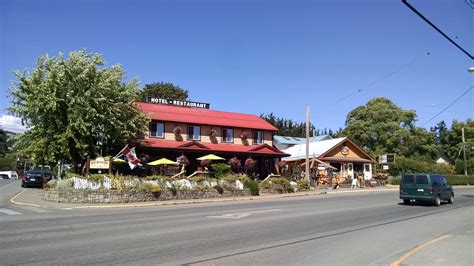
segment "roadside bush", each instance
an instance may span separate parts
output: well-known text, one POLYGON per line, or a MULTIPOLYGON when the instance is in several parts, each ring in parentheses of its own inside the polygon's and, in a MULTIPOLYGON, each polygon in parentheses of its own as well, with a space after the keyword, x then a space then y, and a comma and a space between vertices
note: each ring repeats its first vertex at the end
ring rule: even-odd
POLYGON ((210 165, 211 170, 214 172, 216 177, 219 178, 220 178, 230 173, 231 171, 230 167, 228 164, 224 163, 216 163, 218 164, 214 164, 210 165))
POLYGON ((48 187, 53 189, 56 188, 57 184, 57 179, 53 179, 51 180, 47 183, 48 187))
POLYGON ((255 181, 249 179, 249 180, 244 181, 244 187, 250 189, 251 195, 255 196, 259 195, 259 184, 255 181))
POLYGON ((219 185, 214 186, 214 190, 215 188, 218 192, 218 193, 222 195, 224 192, 224 190, 221 185, 217 184, 219 185))
POLYGON ((73 187, 73 184, 71 179, 61 179, 63 180, 58 180, 56 186, 57 189, 69 189, 73 187))
POLYGON ((107 176, 109 178, 113 178, 113 177, 111 174, 110 176, 105 174, 92 174, 84 178, 86 179, 93 182, 103 182, 104 178, 107 176))
POLYGON ((445 175, 447 182, 451 185, 474 185, 474 175, 468 175, 467 177, 463 175, 445 175))
POLYGON ((393 177, 395 178, 391 178, 389 181, 390 184, 393 185, 400 185, 400 177, 393 177))
POLYGON ((267 189, 274 189, 283 192, 294 192, 294 190, 291 186, 289 180, 285 178, 278 178, 272 177, 274 178, 269 178, 265 181, 261 183, 260 184, 261 187, 267 189))
POLYGON ((181 189, 181 185, 178 183, 172 183, 171 186, 172 187, 168 189, 172 192, 173 196, 176 196, 177 195, 177 191, 181 189))
POLYGON ((309 184, 307 180, 299 179, 301 180, 297 180, 296 182, 298 185, 299 190, 306 190, 310 189, 310 188, 309 184))
POLYGON ((161 188, 160 186, 156 184, 150 183, 146 182, 148 183, 145 183, 141 184, 141 190, 155 194, 159 193, 161 192, 161 188))

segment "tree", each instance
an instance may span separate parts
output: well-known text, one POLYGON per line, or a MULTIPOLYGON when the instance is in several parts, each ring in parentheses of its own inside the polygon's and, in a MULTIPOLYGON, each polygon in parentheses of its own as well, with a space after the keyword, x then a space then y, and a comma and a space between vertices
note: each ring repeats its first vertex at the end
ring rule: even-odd
POLYGON ((464 166, 462 150, 462 128, 464 128, 465 140, 467 145, 466 150, 466 155, 468 162, 468 172, 472 173, 472 169, 474 169, 474 160, 470 159, 472 153, 470 147, 474 146, 474 119, 469 119, 465 122, 461 121, 453 120, 451 127, 447 135, 447 142, 442 146, 443 150, 451 162, 456 165, 456 173, 464 173, 464 166))
POLYGON ((148 97, 155 97, 164 99, 183 100, 188 100, 188 91, 181 88, 171 83, 157 82, 159 83, 146 84, 142 90, 140 91, 139 98, 142 101, 146 101, 148 97))
POLYGON ((0 157, 5 155, 8 151, 7 140, 8 142, 8 137, 7 132, 2 129, 0 129, 0 157))
POLYGON ((376 154, 391 153, 395 153, 407 156, 420 155, 431 157, 435 156, 436 152, 436 147, 433 134, 423 129, 414 127, 416 112, 411 110, 403 110, 388 99, 384 98, 375 98, 369 101, 366 105, 357 107, 347 115, 346 126, 338 135, 349 137, 363 147, 369 152, 376 154))
POLYGON ((72 162, 76 165, 88 156, 95 157, 102 148, 106 155, 143 133, 147 124, 148 120, 135 103, 138 92, 137 87, 139 83, 135 80, 124 83, 124 71, 120 65, 105 67, 106 62, 101 55, 90 53, 82 50, 71 52, 67 58, 61 53, 56 57, 43 56, 39 57, 34 68, 31 72, 24 72, 14 71, 18 80, 10 89, 13 107, 9 108, 10 113, 21 118, 22 123, 30 129, 17 138, 16 148, 20 154, 28 157, 37 163, 46 164, 53 164, 61 160, 72 162))

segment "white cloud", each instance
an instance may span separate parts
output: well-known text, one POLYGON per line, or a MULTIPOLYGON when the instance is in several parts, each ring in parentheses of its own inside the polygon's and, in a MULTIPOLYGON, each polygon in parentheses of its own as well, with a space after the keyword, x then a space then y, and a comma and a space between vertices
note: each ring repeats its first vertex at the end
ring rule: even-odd
POLYGON ((2 115, 0 118, 0 128, 6 131, 17 133, 21 133, 26 131, 27 130, 26 127, 23 126, 22 127, 20 118, 8 115, 2 115))

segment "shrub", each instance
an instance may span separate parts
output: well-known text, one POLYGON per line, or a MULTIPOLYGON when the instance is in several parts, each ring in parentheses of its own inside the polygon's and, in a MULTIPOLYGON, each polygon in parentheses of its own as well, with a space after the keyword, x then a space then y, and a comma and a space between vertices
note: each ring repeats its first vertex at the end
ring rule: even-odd
POLYGON ((298 187, 300 190, 307 189, 305 190, 310 189, 310 187, 308 181, 303 179, 299 179, 301 180, 297 180, 296 182, 298 185, 298 187))
POLYGON ((160 193, 161 191, 161 187, 159 185, 151 183, 144 183, 142 184, 141 185, 141 189, 147 192, 149 192, 155 194, 160 193))
POLYGON ((228 164, 224 163, 218 163, 210 166, 213 172, 215 172, 215 176, 218 178, 220 178, 224 176, 229 173, 230 173, 230 167, 228 164))
POLYGON ((237 190, 237 187, 231 183, 229 183, 225 182, 221 184, 222 188, 229 191, 234 192, 237 190))
POLYGON ((74 177, 80 177, 82 176, 78 174, 70 171, 66 171, 64 174, 64 178, 62 179, 70 179, 74 177))
POLYGON ((273 177, 275 178, 269 178, 264 182, 263 182, 260 184, 262 188, 280 190, 278 191, 285 192, 294 192, 294 190, 291 186, 289 181, 287 179, 283 178, 277 178, 273 177))
POLYGON ((193 189, 198 190, 206 190, 210 188, 206 185, 197 185, 193 187, 193 189))
POLYGON ((258 195, 259 195, 259 184, 256 182, 252 180, 248 179, 249 180, 244 181, 244 187, 250 189, 251 195, 255 196, 258 195))
POLYGON ((400 177, 397 177, 390 179, 389 182, 391 185, 400 185, 400 177))
POLYGON ((56 186, 57 189, 69 189, 73 187, 72 179, 61 179, 63 180, 58 180, 56 186))
POLYGON ((214 185, 214 189, 216 189, 217 190, 219 194, 223 194, 224 193, 224 189, 219 184, 215 186, 214 185))
POLYGON ((167 179, 167 177, 158 175, 153 175, 151 176, 146 176, 145 179, 149 181, 156 180, 160 180, 167 179))
POLYGON ((447 181, 450 185, 474 185, 474 175, 468 175, 467 177, 463 175, 447 175, 445 176, 447 181))
POLYGON ((47 184, 49 188, 54 188, 52 189, 56 188, 57 184, 57 179, 53 179, 51 180, 47 183, 47 184))
POLYGON ((172 192, 172 193, 175 197, 177 195, 177 191, 181 189, 181 185, 178 183, 172 183, 171 186, 172 187, 168 189, 172 192))
POLYGON ((201 166, 203 167, 207 167, 211 164, 211 160, 202 160, 200 163, 201 166))
POLYGON ((105 174, 92 174, 84 178, 86 179, 93 182, 102 182, 106 176, 110 178, 114 177, 113 176, 109 176, 105 174))

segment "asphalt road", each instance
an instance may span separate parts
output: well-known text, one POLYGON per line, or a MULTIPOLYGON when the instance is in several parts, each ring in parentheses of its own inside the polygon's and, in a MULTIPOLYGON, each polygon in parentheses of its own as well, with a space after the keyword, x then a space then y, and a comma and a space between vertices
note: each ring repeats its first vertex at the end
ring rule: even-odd
POLYGON ((416 246, 442 236, 446 238, 422 250, 406 259, 403 263, 416 264, 444 264, 473 265, 472 244, 474 240, 473 232, 474 189, 455 189, 456 196, 454 205, 444 204, 439 207, 420 205, 401 205, 397 192, 350 193, 254 201, 153 207, 141 208, 67 210, 63 209, 39 209, 16 206, 7 206, 18 215, 0 214, 0 265, 35 264, 139 264, 143 265, 168 264, 233 265, 369 264, 386 265, 395 261, 416 246))

